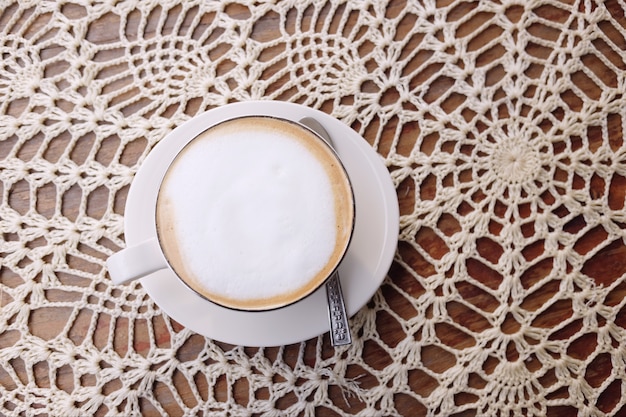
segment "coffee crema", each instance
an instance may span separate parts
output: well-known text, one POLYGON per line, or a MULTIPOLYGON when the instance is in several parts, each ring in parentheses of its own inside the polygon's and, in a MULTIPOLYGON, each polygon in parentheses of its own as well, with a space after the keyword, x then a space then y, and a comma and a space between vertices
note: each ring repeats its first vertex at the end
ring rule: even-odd
POLYGON ((343 167, 331 148, 312 132, 297 123, 273 117, 249 116, 222 122, 204 131, 183 148, 166 172, 157 198, 156 221, 160 245, 169 264, 183 282, 206 299, 229 308, 244 310, 268 310, 288 305, 310 294, 322 284, 338 265, 345 253, 351 237, 354 219, 354 201, 349 179, 343 167))

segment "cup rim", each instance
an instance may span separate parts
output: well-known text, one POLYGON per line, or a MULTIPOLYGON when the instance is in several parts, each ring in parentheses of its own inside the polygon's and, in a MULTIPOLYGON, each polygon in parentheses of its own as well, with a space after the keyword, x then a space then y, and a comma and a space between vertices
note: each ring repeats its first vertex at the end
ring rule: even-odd
POLYGON ((260 114, 246 114, 223 119, 208 126, 186 141, 169 162, 159 182, 154 208, 154 220, 157 242, 169 269, 173 272, 177 279, 196 295, 207 301, 224 308, 235 311, 248 312, 265 312, 279 310, 304 300, 328 282, 337 271, 348 251, 353 238, 356 220, 356 205, 353 185, 349 174, 340 156, 332 145, 330 144, 314 130, 297 121, 274 115, 260 114), (301 296, 282 304, 258 308, 239 307, 220 302, 207 296, 196 289, 179 274, 172 264, 162 245, 161 233, 157 223, 157 218, 156 214, 163 182, 173 164, 178 158, 197 138, 201 137, 204 133, 225 123, 243 119, 254 119, 252 118, 271 119, 297 126, 311 134, 332 154, 344 177, 347 182, 350 200, 351 219, 347 238, 335 265, 329 273, 308 291, 301 296))

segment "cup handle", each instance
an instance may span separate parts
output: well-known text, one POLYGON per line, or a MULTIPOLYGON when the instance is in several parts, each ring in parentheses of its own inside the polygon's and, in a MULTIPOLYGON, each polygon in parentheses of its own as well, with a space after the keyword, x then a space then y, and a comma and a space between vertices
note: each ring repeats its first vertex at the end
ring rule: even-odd
POLYGON ((166 268, 168 264, 161 251, 157 238, 152 238, 132 247, 128 247, 114 254, 107 259, 106 263, 112 282, 117 285, 124 284, 147 275, 158 270, 166 268))

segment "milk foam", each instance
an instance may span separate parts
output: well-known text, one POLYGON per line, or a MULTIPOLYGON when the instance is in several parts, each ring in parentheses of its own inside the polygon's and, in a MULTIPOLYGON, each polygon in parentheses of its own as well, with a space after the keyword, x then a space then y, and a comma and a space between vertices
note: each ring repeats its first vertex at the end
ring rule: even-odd
POLYGON ((327 265, 335 251, 338 239, 337 228, 336 191, 323 163, 287 130, 280 130, 261 122, 230 128, 226 125, 209 131, 201 138, 194 140, 176 160, 168 173, 160 191, 159 202, 169 219, 161 221, 172 228, 180 258, 180 268, 184 268, 192 287, 217 299, 248 300, 279 298, 302 291, 327 265))

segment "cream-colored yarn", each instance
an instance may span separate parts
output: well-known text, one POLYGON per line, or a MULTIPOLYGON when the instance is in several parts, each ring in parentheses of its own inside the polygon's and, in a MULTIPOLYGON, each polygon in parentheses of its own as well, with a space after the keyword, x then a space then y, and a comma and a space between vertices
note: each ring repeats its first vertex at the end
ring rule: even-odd
POLYGON ((466 416, 625 415, 625 260, 614 255, 624 246, 626 169, 625 121, 626 5, 620 1, 349 1, 133 1, 5 1, 0 4, 0 168, 2 203, 0 207, 0 415, 65 416, 105 415, 252 415, 466 416), (200 337, 166 318, 138 284, 113 287, 104 268, 104 259, 123 246, 123 202, 134 175, 151 148, 172 129, 199 112, 231 102, 270 98, 301 103, 328 112, 361 133, 383 157, 396 185, 401 208, 401 235, 396 259, 382 288, 352 320, 355 343, 324 356, 322 337, 293 346, 261 349, 228 346, 200 337), (50 314, 67 316, 66 327, 32 326, 50 314), (191 387, 193 398, 181 398, 174 385, 191 387), (613 370, 600 376, 593 373, 609 362, 613 370), (589 274, 606 261, 605 275, 589 274), (390 332, 407 335, 401 341, 389 337, 390 332))

